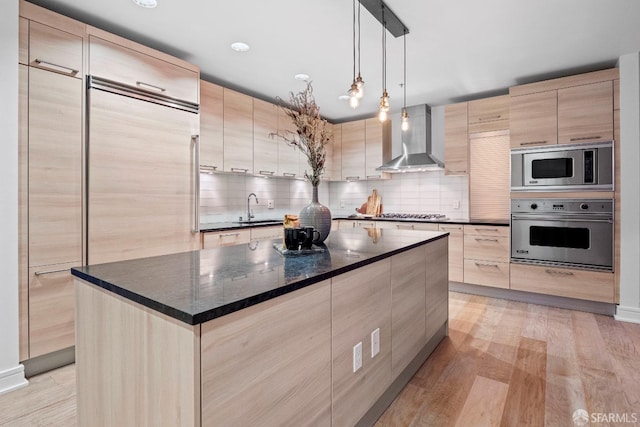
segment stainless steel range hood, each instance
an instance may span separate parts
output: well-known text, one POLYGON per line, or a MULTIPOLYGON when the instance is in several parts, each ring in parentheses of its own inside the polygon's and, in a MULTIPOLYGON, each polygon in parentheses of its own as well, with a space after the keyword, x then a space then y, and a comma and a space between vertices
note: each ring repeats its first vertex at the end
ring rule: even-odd
POLYGON ((401 113, 396 114, 391 116, 392 124, 392 145, 394 148, 399 146, 401 154, 390 161, 379 167, 376 170, 387 172, 414 172, 432 170, 442 170, 444 167, 444 162, 437 157, 433 155, 432 148, 431 125, 431 110, 427 104, 407 107, 410 123, 408 131, 401 131, 401 113))

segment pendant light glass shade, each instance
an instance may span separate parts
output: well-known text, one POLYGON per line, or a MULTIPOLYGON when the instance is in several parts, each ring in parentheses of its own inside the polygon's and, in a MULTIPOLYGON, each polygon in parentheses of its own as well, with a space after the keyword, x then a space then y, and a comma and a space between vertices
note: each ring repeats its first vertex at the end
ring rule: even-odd
POLYGON ((360 100, 363 97, 364 93, 364 81, 361 76, 359 72, 358 75, 355 81, 357 88, 358 91, 356 95, 360 100))
POLYGON ((403 131, 407 131, 409 127, 409 118, 406 109, 403 109, 401 119, 401 130, 403 131))
POLYGON ((348 91, 349 95, 349 103, 350 107, 354 109, 358 107, 360 102, 359 100, 362 96, 358 96, 359 92, 357 85, 358 84, 354 81, 351 86, 350 90, 348 91))
POLYGON ((388 113, 390 109, 389 98, 387 91, 385 89, 381 98, 380 97, 379 112, 379 120, 383 122, 387 120, 388 116, 388 113))

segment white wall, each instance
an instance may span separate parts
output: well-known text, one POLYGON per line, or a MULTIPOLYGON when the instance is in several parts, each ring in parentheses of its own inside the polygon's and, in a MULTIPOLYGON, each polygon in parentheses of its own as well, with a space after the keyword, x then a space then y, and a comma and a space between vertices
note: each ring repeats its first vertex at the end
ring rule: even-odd
POLYGON ((0 171, 0 226, 2 238, 0 244, 0 394, 25 385, 23 367, 19 364, 18 327, 18 255, 17 251, 18 239, 18 213, 17 209, 18 189, 17 161, 18 151, 18 66, 18 0, 3 0, 2 11, 0 15, 0 86, 0 171))
POLYGON ((639 171, 640 155, 640 53, 634 53, 622 56, 619 60, 620 76, 620 98, 621 188, 621 237, 620 248, 621 256, 620 303, 617 310, 616 319, 640 323, 640 212, 640 175, 639 171))

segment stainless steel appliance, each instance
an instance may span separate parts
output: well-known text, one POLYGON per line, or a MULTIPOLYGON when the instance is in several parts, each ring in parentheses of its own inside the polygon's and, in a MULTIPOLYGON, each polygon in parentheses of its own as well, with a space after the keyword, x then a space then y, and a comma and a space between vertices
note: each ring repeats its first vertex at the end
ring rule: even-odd
POLYGON ((613 271, 613 240, 614 232, 613 209, 613 200, 543 199, 514 199, 511 203, 511 262, 566 266, 613 271))
POLYGON ((612 191, 614 179, 613 150, 613 143, 610 141, 596 144, 561 145, 554 147, 544 147, 524 149, 512 149, 511 154, 511 191, 548 191, 587 190, 612 191))

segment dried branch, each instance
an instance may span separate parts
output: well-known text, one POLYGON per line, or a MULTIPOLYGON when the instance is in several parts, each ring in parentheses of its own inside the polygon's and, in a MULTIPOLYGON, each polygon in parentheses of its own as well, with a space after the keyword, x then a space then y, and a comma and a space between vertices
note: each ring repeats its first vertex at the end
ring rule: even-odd
POLYGON ((303 153, 311 169, 311 173, 305 170, 305 178, 314 186, 318 185, 325 168, 326 154, 326 146, 330 141, 331 137, 327 128, 327 121, 320 116, 320 110, 315 101, 311 82, 308 82, 306 88, 297 94, 290 92, 290 101, 287 105, 281 98, 277 98, 279 107, 291 120, 297 131, 286 131, 282 133, 271 133, 270 137, 278 137, 290 146, 295 147, 303 153))

